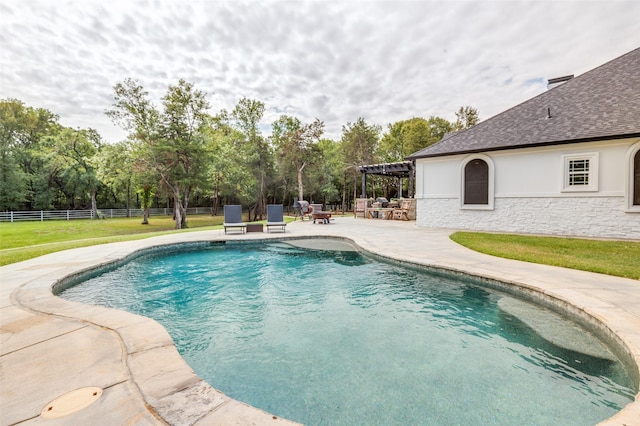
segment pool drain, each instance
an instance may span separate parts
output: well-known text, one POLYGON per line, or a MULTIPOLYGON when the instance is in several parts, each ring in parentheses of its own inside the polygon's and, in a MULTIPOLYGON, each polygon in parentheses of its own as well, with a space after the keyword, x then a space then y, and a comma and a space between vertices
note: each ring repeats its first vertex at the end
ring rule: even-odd
POLYGON ((41 417, 51 419, 63 417, 77 412, 87 407, 92 404, 100 398, 103 392, 102 388, 96 387, 86 387, 71 391, 58 397, 45 406, 41 413, 41 417))

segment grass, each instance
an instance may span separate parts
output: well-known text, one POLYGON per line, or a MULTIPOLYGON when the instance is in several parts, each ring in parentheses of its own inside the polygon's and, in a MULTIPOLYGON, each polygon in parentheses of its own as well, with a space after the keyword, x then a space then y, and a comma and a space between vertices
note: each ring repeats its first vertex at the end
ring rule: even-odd
POLYGON ((198 215, 188 216, 188 229, 175 230, 175 223, 171 217, 151 217, 148 225, 141 225, 141 217, 131 218, 120 218, 100 220, 77 220, 65 221, 53 220, 41 222, 28 222, 0 223, 0 266, 67 249, 114 242, 132 240, 145 238, 166 233, 187 232, 194 230, 217 229, 222 228, 223 216, 198 215))
POLYGON ((495 234, 468 232, 457 232, 450 236, 452 240, 466 247, 479 252, 505 258, 582 270, 640 280, 640 242, 597 240, 570 238, 527 236, 508 234, 495 234))
MULTIPOLYGON (((187 232, 194 230, 221 229, 223 221, 223 216, 197 215, 187 217, 189 228, 177 231, 172 217, 150 217, 150 225, 141 225, 141 217, 98 220, 86 220, 0 223, 0 266, 63 250, 100 244, 145 238, 166 233, 187 232)), ((456 232, 451 237, 453 241, 474 250, 499 257, 577 269, 640 280, 640 242, 592 240, 572 238, 563 238, 463 232, 456 232)))
MULTIPOLYGON (((175 230, 175 223, 171 217, 166 216, 151 217, 148 225, 141 225, 141 217, 97 220, 53 220, 41 222, 32 221, 26 222, 0 223, 0 249, 20 247, 93 238, 155 233, 175 230)), ((188 217, 188 229, 219 225, 223 223, 223 216, 198 215, 188 217)))
MULTIPOLYGON (((0 223, 0 266, 33 258, 50 253, 75 248, 108 243, 141 239, 168 233, 187 232, 195 230, 221 229, 224 221, 223 216, 198 215, 191 215, 187 217, 188 228, 180 230, 175 230, 175 223, 171 217, 165 216, 151 216, 148 225, 141 225, 142 217, 128 218, 118 218, 98 220, 52 220, 40 222, 32 221, 9 223, 0 223)), ((293 218, 285 216, 285 221, 292 222, 293 218)))

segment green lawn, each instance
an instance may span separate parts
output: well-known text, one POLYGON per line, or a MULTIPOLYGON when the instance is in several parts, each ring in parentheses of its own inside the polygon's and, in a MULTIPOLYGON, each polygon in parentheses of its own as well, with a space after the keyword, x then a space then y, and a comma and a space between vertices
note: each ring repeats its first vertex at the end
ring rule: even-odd
MULTIPOLYGON (((223 216, 196 215, 187 217, 189 228, 178 231, 174 230, 175 225, 171 217, 150 217, 150 225, 141 225, 141 218, 124 218, 97 220, 88 220, 0 223, 0 266, 32 258, 52 252, 92 245, 145 238, 165 233, 222 228, 223 216)), ((452 240, 471 249, 484 253, 506 258, 583 270, 636 279, 640 279, 640 242, 611 241, 564 238, 461 232, 451 235, 452 240)))
POLYGON ((526 236, 507 234, 495 234, 464 232, 457 232, 450 236, 452 240, 473 250, 500 257, 530 262, 564 267, 635 279, 640 279, 640 242, 597 240, 570 238, 526 236))
MULTIPOLYGON (((40 222, 35 221, 8 223, 0 223, 0 249, 20 247, 66 241, 127 235, 144 234, 175 230, 175 223, 170 216, 150 217, 149 225, 141 225, 141 217, 131 218, 120 218, 96 220, 52 220, 40 222)), ((223 216, 196 215, 188 217, 188 229, 219 225, 223 223, 223 216)))
POLYGON ((78 247, 144 238, 165 233, 221 228, 224 216, 194 215, 188 217, 188 228, 179 231, 175 231, 175 223, 171 217, 165 216, 151 217, 148 225, 141 225, 141 217, 131 218, 120 218, 97 220, 73 220, 69 221, 55 220, 40 222, 30 222, 0 223, 0 266, 28 259, 49 253, 78 247))

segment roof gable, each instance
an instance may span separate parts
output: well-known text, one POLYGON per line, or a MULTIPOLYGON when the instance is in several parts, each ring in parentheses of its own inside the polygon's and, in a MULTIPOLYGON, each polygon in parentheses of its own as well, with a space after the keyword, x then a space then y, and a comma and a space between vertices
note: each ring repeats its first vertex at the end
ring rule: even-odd
POLYGON ((640 136, 640 52, 639 48, 570 80, 539 95, 465 130, 447 135, 439 142, 411 155, 409 159, 547 145, 640 136))

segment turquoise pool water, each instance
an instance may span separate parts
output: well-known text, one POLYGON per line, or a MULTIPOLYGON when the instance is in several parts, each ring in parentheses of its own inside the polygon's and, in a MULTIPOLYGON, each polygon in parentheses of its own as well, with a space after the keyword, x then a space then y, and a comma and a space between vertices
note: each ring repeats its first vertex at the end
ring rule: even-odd
POLYGON ((225 245, 144 255, 64 291, 61 296, 72 300, 118 308, 154 318, 167 328, 180 352, 197 374, 227 395, 285 418, 309 424, 353 425, 358 424, 588 425, 607 418, 633 400, 634 386, 625 368, 597 339, 555 314, 468 280, 382 262, 344 247, 317 242, 315 247, 341 250, 307 249, 288 242, 225 245), (541 317, 550 318, 551 336, 563 336, 557 342, 537 328, 541 317))

